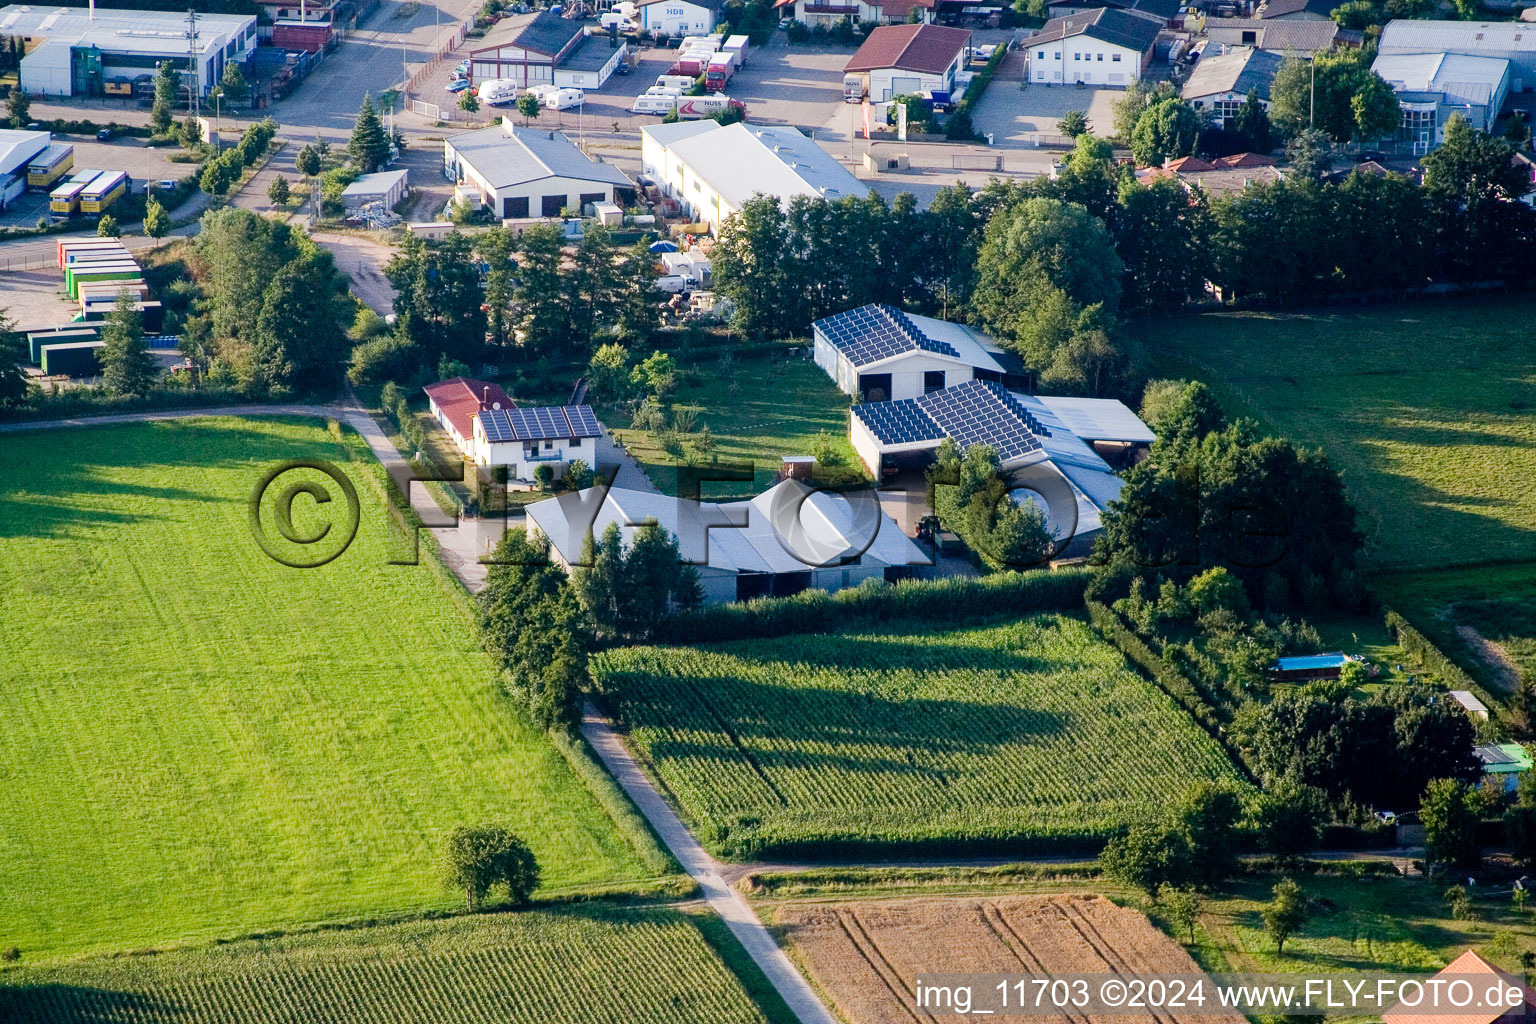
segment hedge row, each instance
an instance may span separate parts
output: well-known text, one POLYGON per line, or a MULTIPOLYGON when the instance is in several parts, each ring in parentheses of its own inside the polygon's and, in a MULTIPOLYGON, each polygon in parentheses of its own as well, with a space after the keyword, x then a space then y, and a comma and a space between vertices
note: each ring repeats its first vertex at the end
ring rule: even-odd
POLYGON ((1085 568, 1055 571, 1007 572, 977 578, 909 579, 890 584, 875 581, 831 594, 821 590, 807 590, 795 595, 713 606, 669 615, 658 624, 655 640, 668 643, 710 642, 824 632, 898 620, 921 620, 928 623, 959 621, 1002 612, 1029 613, 1050 610, 1074 610, 1081 605, 1090 574, 1085 568))
POLYGON ((1253 774, 1239 750, 1225 733, 1224 720, 1190 681, 1155 652, 1125 624, 1117 612, 1102 603, 1085 598, 1090 621, 1125 657, 1144 671, 1161 690, 1182 708, 1226 750, 1234 763, 1253 779, 1253 774))
POLYGON ((1419 663, 1420 667, 1435 676, 1450 689, 1470 691, 1491 710, 1502 708, 1503 702, 1494 697, 1400 614, 1390 609, 1385 612, 1385 626, 1396 638, 1399 646, 1419 663))
POLYGON ((1009 51, 1007 45, 999 45, 985 67, 975 76, 958 105, 958 110, 968 114, 980 100, 997 70, 1009 51))

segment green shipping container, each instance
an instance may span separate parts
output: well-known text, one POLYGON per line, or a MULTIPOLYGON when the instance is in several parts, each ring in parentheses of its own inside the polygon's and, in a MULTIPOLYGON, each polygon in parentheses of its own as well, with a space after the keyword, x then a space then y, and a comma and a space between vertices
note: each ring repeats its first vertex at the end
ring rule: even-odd
POLYGON ((35 364, 42 363, 42 346, 77 341, 95 341, 101 336, 99 328, 80 326, 72 326, 65 329, 28 333, 29 360, 35 364))
POLYGON ((65 273, 66 289, 71 298, 77 297, 78 282, 86 280, 97 281, 120 280, 129 280, 141 278, 142 272, 136 263, 130 261, 121 263, 111 263, 91 264, 78 268, 74 266, 67 267, 65 273))
POLYGON ((97 377, 101 371, 99 352, 106 344, 103 340, 44 345, 42 352, 41 366, 44 375, 65 375, 73 377, 97 377))

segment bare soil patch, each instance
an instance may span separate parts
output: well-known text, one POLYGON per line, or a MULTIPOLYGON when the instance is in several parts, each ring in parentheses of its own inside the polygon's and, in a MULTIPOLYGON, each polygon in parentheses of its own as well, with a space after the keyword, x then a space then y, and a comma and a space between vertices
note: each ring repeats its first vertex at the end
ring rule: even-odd
MULTIPOLYGON (((958 1015, 914 1017, 912 979, 920 974, 1005 972, 1015 974, 1126 972, 1192 973, 1200 970, 1185 951, 1139 912, 1118 906, 1102 896, 1076 894, 979 899, 975 897, 787 905, 778 910, 775 921, 807 973, 850 1024, 911 1024, 915 1019, 953 1024, 969 1019, 958 1015)), ((1176 1024, 1184 1018, 1163 1010, 1155 1017, 1074 1015, 1033 1019, 1081 1024, 1129 1024, 1134 1021, 1176 1024)), ((1188 1018, 1194 1024, 1242 1024, 1241 1016, 1204 1015, 1188 1018)))

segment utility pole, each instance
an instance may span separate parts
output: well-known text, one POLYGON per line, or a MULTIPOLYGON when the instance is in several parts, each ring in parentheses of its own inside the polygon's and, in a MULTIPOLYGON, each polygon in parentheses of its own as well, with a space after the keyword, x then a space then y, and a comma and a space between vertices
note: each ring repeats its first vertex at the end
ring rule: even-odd
POLYGON ((200 83, 200 52, 198 44, 197 15, 195 10, 189 9, 187 13, 188 27, 187 31, 189 70, 189 115, 195 119, 199 115, 200 83))

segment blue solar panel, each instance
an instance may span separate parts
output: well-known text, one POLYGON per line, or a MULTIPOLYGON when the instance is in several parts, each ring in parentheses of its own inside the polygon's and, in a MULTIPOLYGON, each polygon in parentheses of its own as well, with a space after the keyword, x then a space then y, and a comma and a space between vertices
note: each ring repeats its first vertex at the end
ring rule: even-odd
POLYGON ((856 366, 864 366, 903 353, 924 350, 959 358, 958 351, 949 343, 929 338, 905 314, 891 307, 882 305, 868 305, 815 322, 815 328, 856 366))
POLYGON ((893 401, 861 404, 853 407, 853 412, 881 444, 901 444, 915 442, 940 440, 945 436, 943 430, 918 405, 913 398, 893 401))
POLYGON ((947 435, 963 448, 976 444, 990 445, 1003 463, 1041 449, 1040 436, 1049 436, 1048 431, 1000 385, 993 382, 973 380, 956 386, 922 396, 914 401, 947 435))
POLYGON ((484 432, 488 441, 493 442, 506 442, 515 440, 515 434, 508 419, 506 410, 494 409, 492 410, 482 410, 478 415, 484 432))
POLYGON ((590 407, 585 405, 565 407, 564 412, 571 426, 571 437, 595 437, 601 435, 601 427, 590 407))

